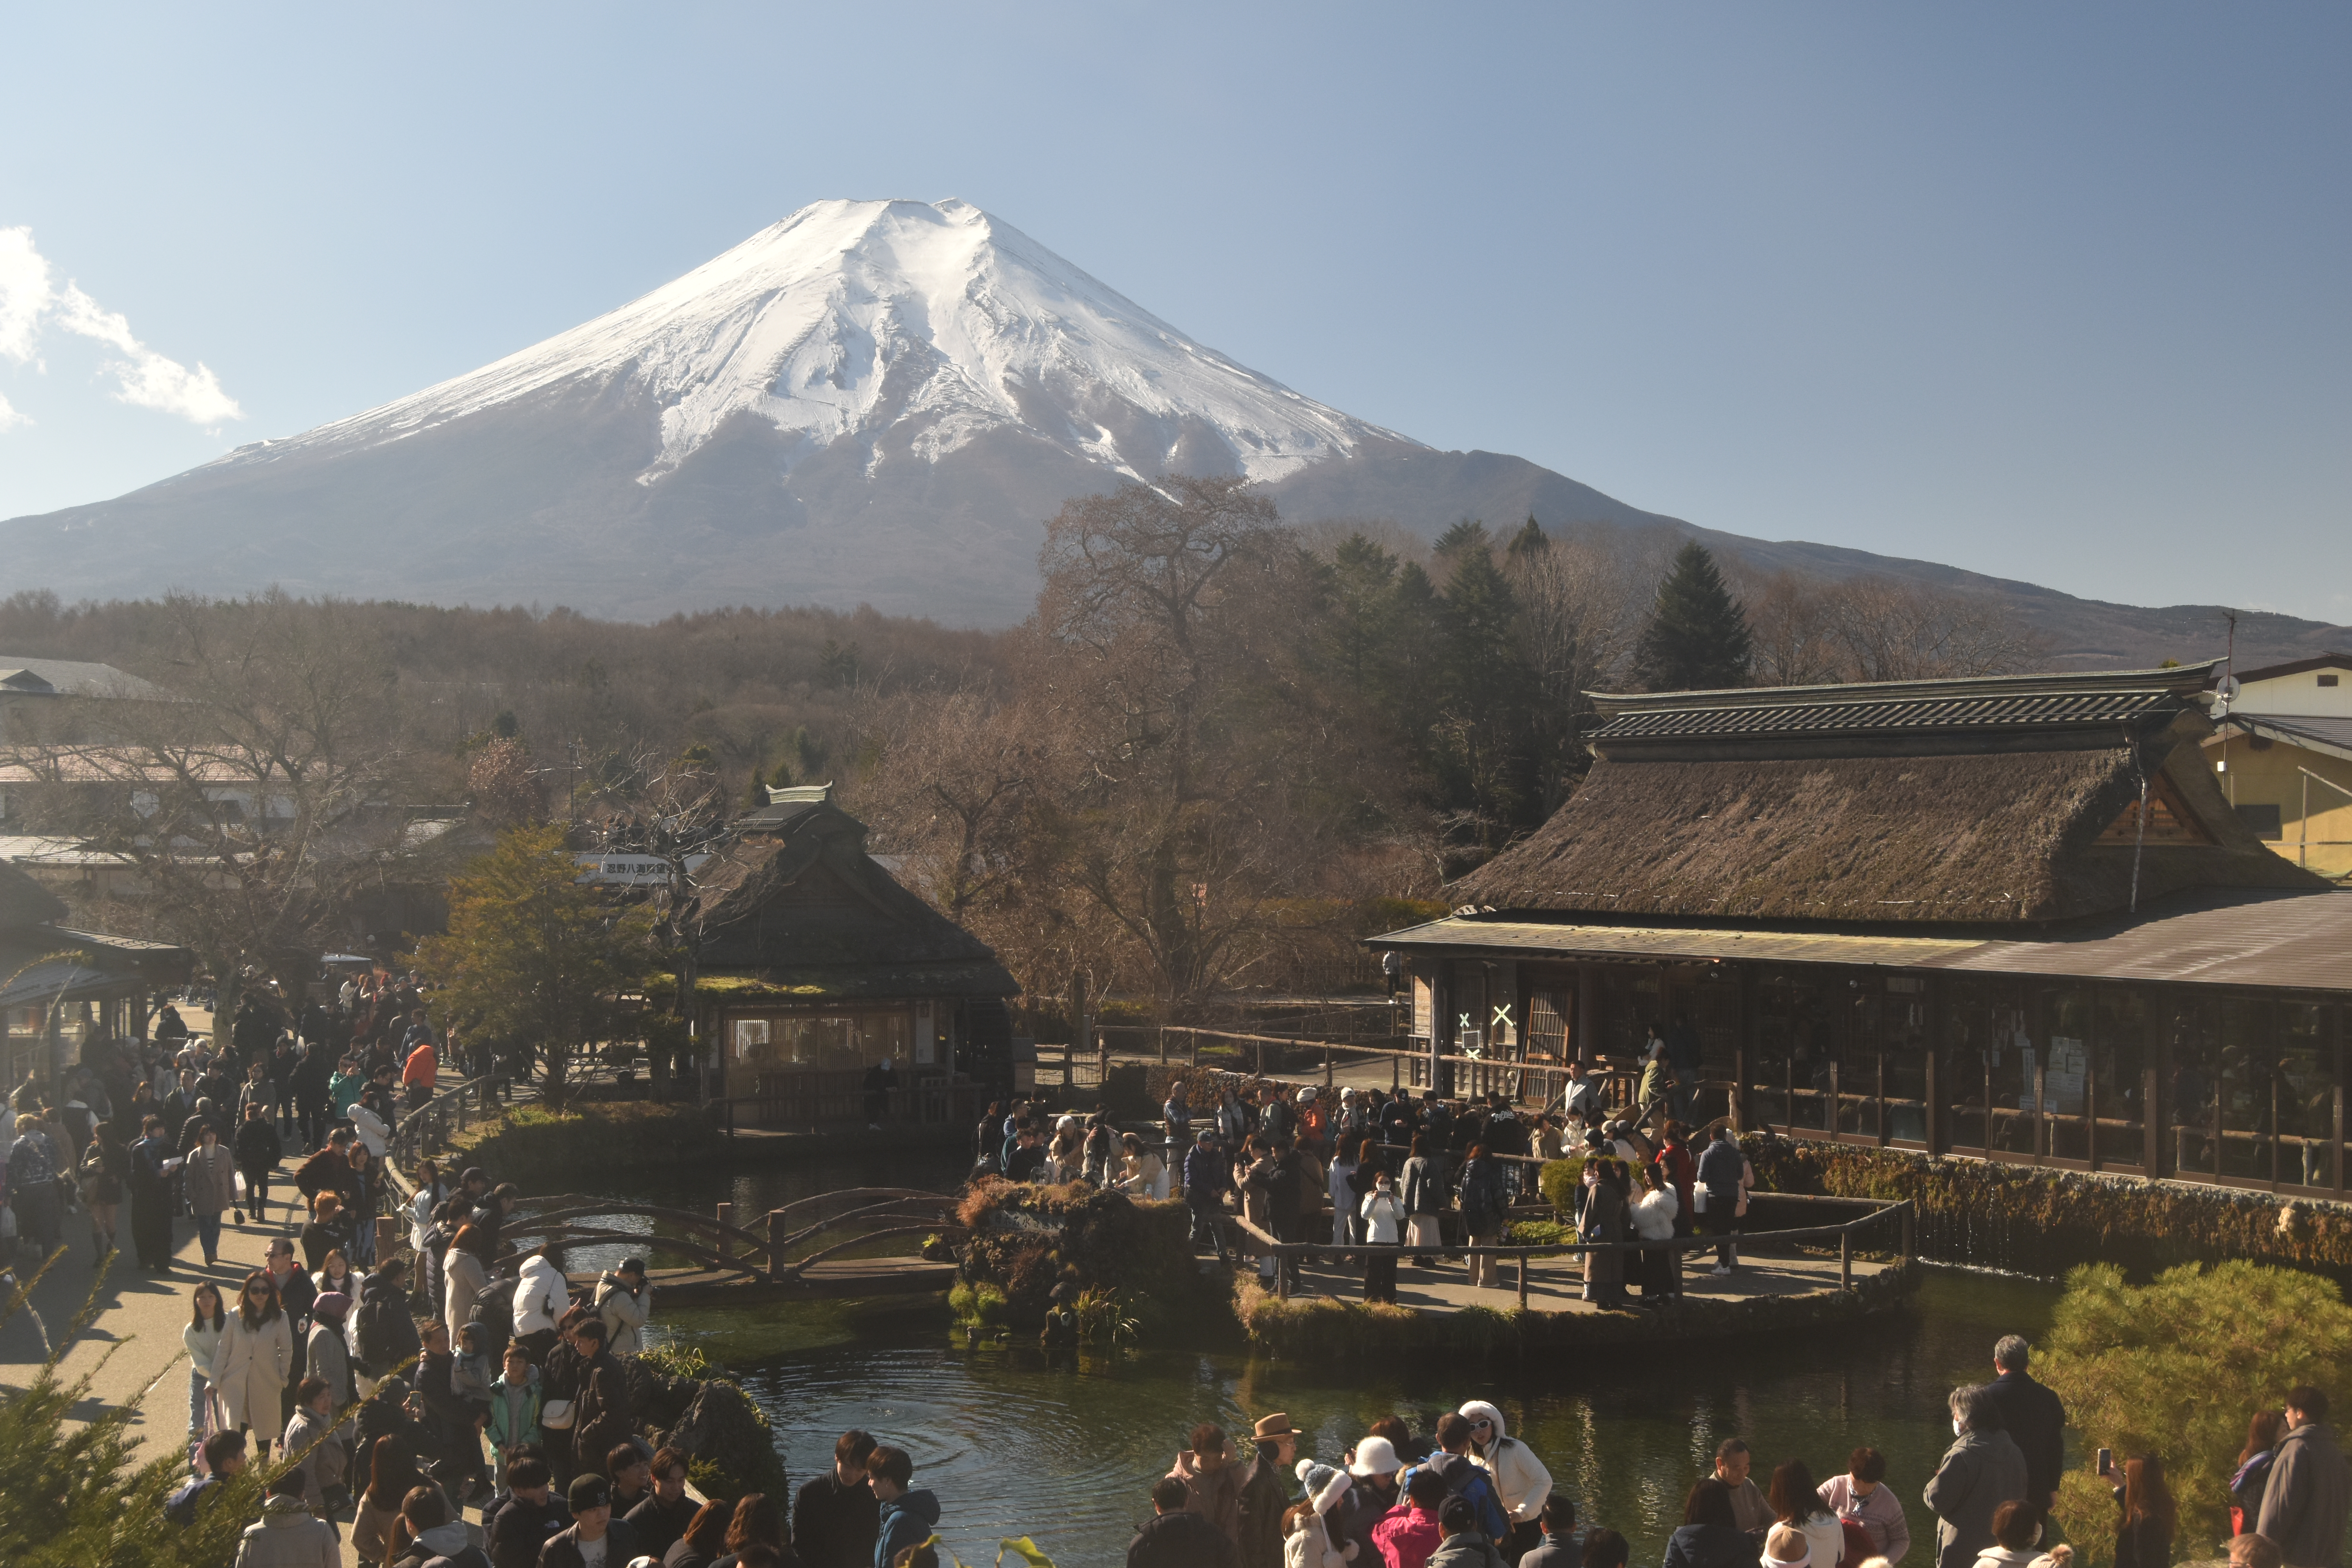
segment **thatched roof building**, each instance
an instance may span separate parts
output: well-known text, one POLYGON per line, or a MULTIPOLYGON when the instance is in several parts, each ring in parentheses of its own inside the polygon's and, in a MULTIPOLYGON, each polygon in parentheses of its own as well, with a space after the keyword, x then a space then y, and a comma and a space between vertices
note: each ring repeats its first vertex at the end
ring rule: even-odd
POLYGON ((2229 807, 2198 747, 2213 730, 2200 699, 2212 671, 2206 666, 2174 669, 1595 698, 1602 722, 1590 738, 1596 761, 1581 789, 1538 833, 1463 879, 1455 900, 1486 909, 1675 917, 1978 923, 2062 921, 2114 911, 2189 888, 2316 888, 2323 885, 2270 852, 2229 807))
POLYGON ((972 1079, 991 1087, 1011 1081, 1007 1002, 1020 988, 989 947, 898 883, 866 849, 866 827, 831 801, 829 788, 772 790, 771 805, 738 818, 726 840, 692 874, 692 898, 679 918, 696 956, 696 1011, 703 1035, 721 1040, 728 1094, 777 1102, 776 1122, 790 1124, 861 1115, 862 1100, 844 1099, 866 1069, 887 1062, 907 1080, 972 1079))
POLYGON ((2352 895, 2271 852, 2216 784, 2206 741, 2216 665, 2197 668, 1817 688, 1599 696, 1593 766, 1580 790, 1538 832, 1454 885, 1453 914, 1369 942, 1402 961, 1420 1081, 1545 1095, 1569 1056, 1615 1066, 1622 1104, 1654 1046, 1677 1073, 1669 1110, 1694 1121, 1723 1116, 1805 1139, 2347 1196, 2346 1091, 2352 1057, 2352 895))

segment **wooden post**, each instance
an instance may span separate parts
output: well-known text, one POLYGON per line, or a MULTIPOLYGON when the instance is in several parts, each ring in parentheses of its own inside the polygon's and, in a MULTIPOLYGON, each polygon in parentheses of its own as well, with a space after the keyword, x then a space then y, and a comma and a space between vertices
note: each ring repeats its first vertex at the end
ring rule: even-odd
POLYGON ((379 1215, 374 1218, 375 1235, 375 1255, 379 1260, 390 1258, 397 1249, 400 1244, 400 1228, 398 1220, 393 1215, 379 1215))
MULTIPOLYGON (((2162 1175, 2162 1124, 2158 1098, 2159 1075, 2157 1067, 2151 1064, 2144 1067, 2142 1100, 2144 1174, 2151 1181, 2162 1175)), ((2340 1126, 2341 1087, 2336 1091, 2340 1126)))
POLYGON ((1325 1089, 1332 1088, 1334 1081, 1334 1073, 1331 1044, 1326 1040, 1323 1047, 1325 1089))
MULTIPOLYGON (((731 1202, 722 1202, 716 1205, 715 1216, 719 1226, 723 1227, 731 1226, 733 1223, 733 1205, 731 1202)), ((722 1228, 717 1237, 715 1249, 723 1259, 731 1256, 732 1240, 722 1228)))
POLYGON ((1167 1046, 1167 1029, 1165 1026, 1160 1026, 1158 1031, 1159 1060, 1162 1066, 1166 1065, 1168 1058, 1167 1046))
POLYGON ((770 1282, 779 1282, 782 1278, 782 1242, 789 1233, 783 1222, 782 1211, 771 1211, 767 1216, 768 1247, 767 1277, 770 1282))
POLYGON ((1840 1291, 1846 1291, 1852 1289, 1852 1231, 1850 1226, 1840 1231, 1840 1291))
POLYGON ((1284 1250, 1278 1247, 1275 1250, 1276 1274, 1277 1285, 1277 1299, 1286 1301, 1290 1298, 1288 1259, 1284 1250))
POLYGON ((1906 1200, 1902 1205, 1900 1227, 1900 1249, 1903 1261, 1907 1265, 1915 1258, 1916 1239, 1915 1230, 1916 1211, 1912 1203, 1906 1200))
POLYGON ((1529 1253, 1523 1248, 1518 1257, 1517 1281, 1518 1306, 1523 1312, 1528 1309, 1529 1299, 1529 1282, 1528 1279, 1529 1253))

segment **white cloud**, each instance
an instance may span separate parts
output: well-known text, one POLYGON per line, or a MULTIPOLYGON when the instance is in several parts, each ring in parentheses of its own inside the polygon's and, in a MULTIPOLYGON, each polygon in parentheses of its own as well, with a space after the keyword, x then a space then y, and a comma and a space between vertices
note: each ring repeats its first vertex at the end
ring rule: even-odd
MULTIPOLYGON (((0 353, 20 363, 41 364, 37 352, 45 324, 101 342, 126 357, 108 363, 105 369, 118 380, 118 400, 209 425, 244 417, 240 407, 222 388, 215 374, 200 362, 194 370, 149 348, 134 335, 125 316, 105 310, 69 280, 61 292, 52 283, 50 264, 36 250, 28 226, 0 229, 0 353)), ((0 431, 28 421, 0 399, 0 431)))
POLYGON ((35 249, 29 226, 0 227, 0 353, 21 364, 34 360, 39 320, 53 300, 48 264, 35 249))
POLYGON ((30 417, 16 411, 4 395, 0 395, 0 432, 5 432, 17 426, 32 423, 30 417))

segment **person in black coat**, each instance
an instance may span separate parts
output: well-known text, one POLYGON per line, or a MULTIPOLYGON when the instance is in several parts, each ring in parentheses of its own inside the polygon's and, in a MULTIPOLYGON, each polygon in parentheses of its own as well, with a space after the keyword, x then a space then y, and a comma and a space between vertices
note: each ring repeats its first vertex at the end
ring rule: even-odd
POLYGON ((833 1468, 803 1484, 794 1498, 791 1538, 803 1568, 869 1568, 878 1531, 879 1502, 867 1483, 866 1461, 877 1444, 863 1430, 850 1429, 836 1439, 833 1468))
POLYGON ((1233 1542, 1205 1516, 1186 1510, 1186 1487, 1182 1479, 1173 1475, 1160 1478, 1150 1491, 1156 1516, 1141 1527, 1132 1540, 1126 1554, 1127 1568, 1238 1568, 1239 1555, 1233 1542))
POLYGON ((2009 1335, 1998 1342, 1993 1353, 1998 1377, 1986 1387, 2009 1434, 2026 1458, 2028 1499, 2043 1510, 2054 1504, 2063 1468, 2064 1407, 2057 1394, 2028 1375, 2029 1342, 2021 1336, 2009 1335))
MULTIPOLYGON (((237 1129, 232 1149, 236 1167, 244 1178, 255 1224, 266 1224, 268 1179, 283 1152, 281 1140, 261 1104, 248 1104, 245 1120, 237 1129)), ((242 1224, 241 1209, 237 1217, 242 1224)))
POLYGON ((163 1163, 176 1156, 164 1133, 164 1123, 158 1115, 145 1117, 142 1135, 127 1152, 132 1236, 139 1264, 143 1268, 166 1272, 171 1268, 173 1254, 172 1176, 163 1171, 163 1163))
MULTIPOLYGON (((508 1464, 507 1477, 511 1492, 485 1515, 485 1537, 493 1568, 538 1568, 543 1547, 573 1522, 566 1501, 552 1495, 547 1463, 538 1456, 526 1454, 508 1464)), ((608 1553, 608 1568, 614 1568, 608 1553)))

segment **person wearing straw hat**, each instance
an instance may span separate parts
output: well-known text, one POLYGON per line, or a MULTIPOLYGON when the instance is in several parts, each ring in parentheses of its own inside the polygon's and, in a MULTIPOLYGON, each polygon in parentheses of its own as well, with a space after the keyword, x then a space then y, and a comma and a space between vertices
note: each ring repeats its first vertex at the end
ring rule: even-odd
POLYGON ((1256 1421, 1253 1432, 1256 1456, 1241 1486, 1239 1548, 1243 1568, 1283 1568, 1285 1551, 1284 1515, 1293 1501, 1288 1481, 1297 1456, 1298 1430, 1285 1413, 1275 1413, 1256 1421))

